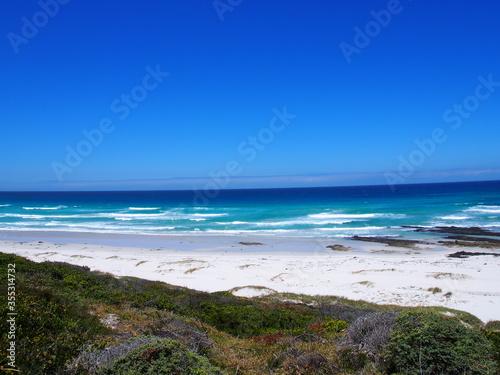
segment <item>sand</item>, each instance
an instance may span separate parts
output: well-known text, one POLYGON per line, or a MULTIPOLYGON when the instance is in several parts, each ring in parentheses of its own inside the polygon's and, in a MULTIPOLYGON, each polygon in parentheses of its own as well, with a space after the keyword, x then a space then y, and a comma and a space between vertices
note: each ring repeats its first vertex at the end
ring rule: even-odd
MULTIPOLYGON (((315 295, 331 295, 384 304, 394 304, 406 306, 441 306, 470 312, 485 322, 500 319, 500 258, 490 255, 465 258, 450 258, 446 255, 462 250, 471 251, 484 251, 484 249, 466 248, 447 248, 435 245, 420 246, 418 250, 401 248, 363 242, 316 239, 296 239, 200 236, 189 237, 165 236, 103 235, 85 233, 23 232, 0 232, 0 252, 17 254, 37 262, 56 261, 79 265, 118 276, 133 276, 151 280, 157 280, 206 292, 231 291, 236 295, 250 297, 275 291, 315 295), (354 248, 349 251, 333 251, 325 246, 340 244, 354 248), (429 288, 440 288, 437 293, 430 292, 429 288), (261 245, 240 244, 257 242, 261 245)), ((500 250, 487 250, 499 254, 500 250)))

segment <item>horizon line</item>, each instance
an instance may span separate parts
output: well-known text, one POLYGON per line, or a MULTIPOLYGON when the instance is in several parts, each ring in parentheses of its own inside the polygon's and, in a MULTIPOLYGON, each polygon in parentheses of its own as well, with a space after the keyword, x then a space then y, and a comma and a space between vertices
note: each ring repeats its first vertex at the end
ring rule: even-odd
MULTIPOLYGON (((203 189, 194 188, 180 189, 157 189, 139 188, 137 189, 118 189, 120 190, 104 189, 72 190, 71 189, 63 190, 0 190, 0 193, 59 193, 70 192, 74 193, 95 192, 168 192, 198 192, 203 189)), ((256 190, 262 190, 309 189, 347 188, 374 187, 378 187, 387 186, 389 190, 392 186, 386 183, 372 184, 368 183, 366 184, 344 185, 301 186, 264 187, 246 187, 224 188, 220 188, 216 190, 223 191, 256 190)), ((443 181, 421 182, 401 183, 393 186, 433 185, 444 184, 468 184, 496 182, 500 182, 500 178, 495 179, 475 180, 443 181)))

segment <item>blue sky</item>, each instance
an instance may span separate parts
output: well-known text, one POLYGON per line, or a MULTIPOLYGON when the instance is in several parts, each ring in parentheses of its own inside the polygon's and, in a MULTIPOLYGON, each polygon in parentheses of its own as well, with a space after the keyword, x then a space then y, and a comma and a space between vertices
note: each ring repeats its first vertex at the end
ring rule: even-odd
POLYGON ((7 1, 0 16, 2 80, 0 122, 0 190, 173 189, 202 189, 210 184, 222 188, 386 184, 500 179, 500 23, 500 2, 491 1, 435 2, 421 0, 361 1, 287 1, 211 0, 127 1, 118 3, 89 0, 7 1))

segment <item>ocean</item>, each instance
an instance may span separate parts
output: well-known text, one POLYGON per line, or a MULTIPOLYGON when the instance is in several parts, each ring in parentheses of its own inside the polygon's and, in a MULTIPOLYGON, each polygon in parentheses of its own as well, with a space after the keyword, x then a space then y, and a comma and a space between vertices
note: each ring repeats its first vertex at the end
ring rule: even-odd
POLYGON ((406 236, 414 231, 406 226, 436 227, 442 226, 478 227, 500 231, 500 181, 479 182, 398 185, 394 192, 387 186, 379 186, 230 190, 220 190, 215 197, 200 204, 193 191, 71 192, 0 192, 0 230, 31 231, 54 231, 178 235, 230 235, 292 237, 316 237, 333 238, 358 236, 406 236))

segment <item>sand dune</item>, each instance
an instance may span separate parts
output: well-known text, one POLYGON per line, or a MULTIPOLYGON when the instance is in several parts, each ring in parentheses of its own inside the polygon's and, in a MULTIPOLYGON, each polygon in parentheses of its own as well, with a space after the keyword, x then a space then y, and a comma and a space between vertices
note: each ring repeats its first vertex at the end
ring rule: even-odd
MULTIPOLYGON (((379 303, 409 306, 443 306, 470 312, 484 321, 500 319, 500 271, 500 257, 489 255, 464 258, 446 257, 457 249, 434 246, 418 249, 399 248, 364 242, 351 241, 347 244, 355 249, 351 251, 334 251, 325 247, 333 243, 314 240, 290 240, 258 237, 259 247, 241 244, 255 240, 232 237, 188 238, 172 237, 162 238, 161 246, 145 241, 150 246, 140 247, 135 246, 141 241, 128 241, 134 245, 129 247, 122 243, 124 239, 115 239, 118 246, 97 237, 88 238, 76 237, 49 241, 44 238, 37 240, 8 240, 0 242, 0 252, 14 253, 36 261, 62 261, 121 276, 132 276, 174 284, 208 292, 232 290, 236 295, 253 296, 273 291, 301 293, 315 295, 333 295, 379 303)), ((466 251, 481 251, 469 247, 466 251)))

